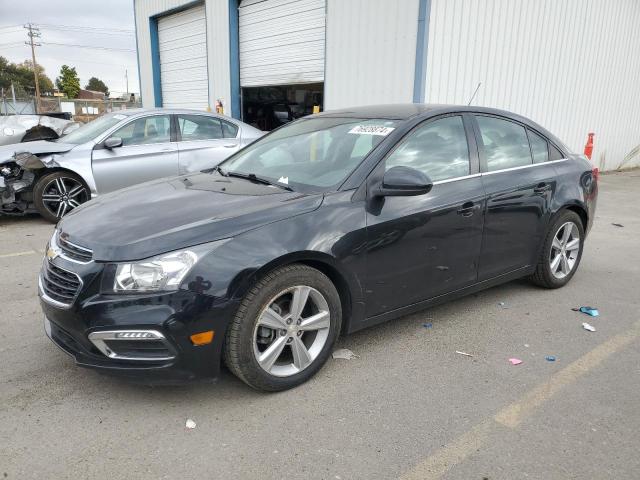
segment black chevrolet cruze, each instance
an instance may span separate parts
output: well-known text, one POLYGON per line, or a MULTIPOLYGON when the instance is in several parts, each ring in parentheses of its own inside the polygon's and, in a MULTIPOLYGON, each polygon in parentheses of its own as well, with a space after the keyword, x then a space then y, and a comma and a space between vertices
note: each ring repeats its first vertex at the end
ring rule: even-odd
POLYGON ((554 136, 530 120, 502 111, 482 108, 411 104, 356 108, 313 115, 287 125, 258 140, 209 171, 155 181, 100 197, 73 211, 60 222, 49 244, 38 282, 47 335, 82 366, 153 381, 217 377, 223 360, 233 373, 253 388, 275 391, 293 387, 312 377, 325 363, 339 334, 348 333, 519 277, 527 277, 540 287, 557 288, 567 284, 578 268, 586 235, 593 221, 597 192, 597 172, 584 157, 575 156, 554 136))

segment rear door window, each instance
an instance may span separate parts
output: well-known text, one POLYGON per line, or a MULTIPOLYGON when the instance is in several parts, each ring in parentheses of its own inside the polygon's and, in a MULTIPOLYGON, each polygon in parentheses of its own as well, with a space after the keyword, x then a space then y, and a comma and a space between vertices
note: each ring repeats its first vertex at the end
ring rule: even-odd
POLYGON ((221 120, 224 138, 236 138, 239 129, 236 125, 226 121, 222 120, 221 120))
POLYGON ((486 160, 486 167, 489 172, 505 169, 524 166, 533 164, 526 131, 524 127, 516 123, 495 117, 483 116, 476 116, 481 135, 481 142, 486 160))
POLYGON ((212 140, 224 138, 223 132, 222 123, 218 118, 201 115, 178 115, 178 126, 182 141, 212 140))
POLYGON ((547 161, 549 157, 548 148, 548 144, 546 140, 542 137, 531 130, 527 130, 531 147, 531 150, 534 164, 543 163, 547 161))
POLYGON ((462 116, 452 116, 426 122, 417 128, 401 141, 397 148, 392 152, 386 160, 386 170, 396 166, 406 166, 414 168, 423 172, 433 181, 440 181, 468 175, 470 170, 469 151, 462 116))

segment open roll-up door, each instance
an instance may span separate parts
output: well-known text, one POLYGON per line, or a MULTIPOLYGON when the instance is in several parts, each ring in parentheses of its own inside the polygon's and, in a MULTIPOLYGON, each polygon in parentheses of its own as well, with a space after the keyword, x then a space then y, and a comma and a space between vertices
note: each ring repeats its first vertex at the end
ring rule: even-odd
POLYGON ((240 82, 242 87, 324 82, 325 35, 325 0, 242 0, 239 10, 239 24, 240 82))
POLYGON ((208 92, 207 52, 205 6, 203 4, 177 13, 158 18, 158 34, 162 103, 163 107, 206 109, 209 103, 208 92))

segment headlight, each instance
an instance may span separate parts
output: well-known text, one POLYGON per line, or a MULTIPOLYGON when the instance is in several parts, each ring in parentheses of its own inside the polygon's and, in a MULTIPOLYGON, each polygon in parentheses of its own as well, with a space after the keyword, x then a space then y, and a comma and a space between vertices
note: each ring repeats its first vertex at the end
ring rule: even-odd
POLYGON ((187 274, 200 258, 226 240, 223 240, 191 248, 172 252, 138 262, 118 264, 116 269, 113 288, 114 292, 149 292, 177 290, 187 274))

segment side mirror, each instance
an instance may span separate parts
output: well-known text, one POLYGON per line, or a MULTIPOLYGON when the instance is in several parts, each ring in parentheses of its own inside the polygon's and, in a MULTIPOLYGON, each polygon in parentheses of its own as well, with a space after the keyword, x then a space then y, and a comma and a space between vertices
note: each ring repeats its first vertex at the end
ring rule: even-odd
POLYGON ((414 168, 403 166, 397 166, 391 168, 385 172, 381 184, 377 190, 376 196, 414 196, 426 194, 432 189, 433 183, 426 174, 414 168))
POLYGON ((105 148, 110 150, 114 148, 121 147, 123 144, 122 138, 118 137, 110 137, 104 141, 104 146, 105 148))

